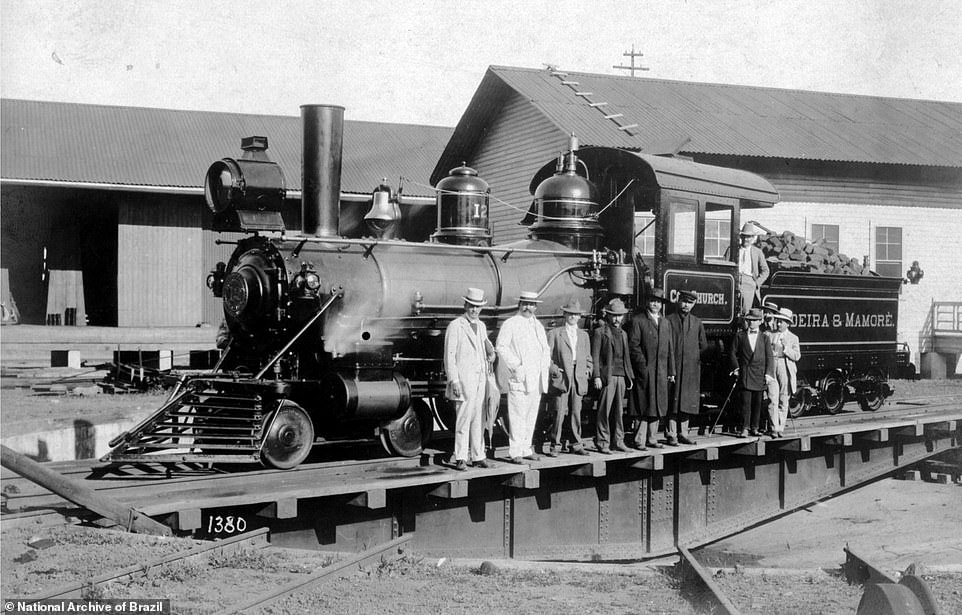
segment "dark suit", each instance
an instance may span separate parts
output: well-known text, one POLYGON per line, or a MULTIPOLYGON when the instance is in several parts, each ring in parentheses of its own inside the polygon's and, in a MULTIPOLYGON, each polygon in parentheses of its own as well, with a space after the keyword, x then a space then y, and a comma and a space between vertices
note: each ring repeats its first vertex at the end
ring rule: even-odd
POLYGON ((632 381, 633 373, 629 358, 629 350, 627 336, 620 327, 612 327, 605 321, 594 330, 592 338, 592 358, 593 362, 592 377, 602 379, 602 389, 598 407, 595 443, 599 449, 605 450, 610 446, 622 446, 624 437, 623 416, 623 407, 626 382, 632 381), (622 359, 620 367, 625 376, 614 375, 614 336, 619 336, 622 344, 622 359))
POLYGON ((553 447, 561 447, 562 437, 565 416, 570 416, 571 450, 581 449, 581 412, 584 395, 588 393, 589 381, 593 363, 588 332, 578 328, 576 340, 576 348, 572 348, 565 326, 561 326, 548 332, 547 337, 551 359, 550 374, 549 380, 554 381, 559 376, 567 387, 567 391, 560 394, 550 390, 547 401, 549 413, 554 413, 554 418, 549 435, 549 444, 553 447))
MULTIPOLYGON (((698 415, 700 410, 700 392, 701 362, 709 347, 705 330, 701 320, 697 317, 691 314, 683 318, 680 313, 674 313, 666 317, 672 329, 676 376, 675 391, 671 414, 698 415)), ((678 417, 684 420, 688 417, 678 417)))
POLYGON ((640 417, 655 419, 667 416, 669 409, 669 376, 674 376, 676 371, 671 327, 666 317, 660 316, 657 326, 647 312, 633 315, 628 326, 629 353, 635 377, 635 386, 630 397, 631 409, 640 417))
POLYGON ((763 392, 767 389, 766 375, 774 379, 774 358, 770 341, 766 332, 758 331, 754 349, 752 349, 748 330, 739 330, 734 336, 729 352, 729 358, 732 367, 739 370, 737 383, 740 390, 742 429, 758 430, 763 392))

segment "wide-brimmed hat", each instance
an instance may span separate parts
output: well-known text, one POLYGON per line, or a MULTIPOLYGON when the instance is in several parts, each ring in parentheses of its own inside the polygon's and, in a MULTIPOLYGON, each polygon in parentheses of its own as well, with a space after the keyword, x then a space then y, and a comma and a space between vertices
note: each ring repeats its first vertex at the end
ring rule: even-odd
POLYGON ((627 313, 628 311, 624 303, 621 299, 617 298, 610 300, 603 310, 606 312, 615 315, 622 315, 627 313))
POLYGON ((537 303, 542 303, 542 300, 538 299, 538 293, 531 291, 520 291, 518 302, 537 303))
POLYGON ((772 314, 776 314, 779 310, 779 306, 773 302, 767 300, 762 307, 763 311, 772 314))
POLYGON ((466 294, 463 298, 465 302, 475 306, 484 306, 487 302, 484 298, 484 291, 481 289, 469 287, 466 294))
POLYGON ((758 308, 753 308, 744 316, 745 320, 761 320, 764 318, 762 309, 758 308))
POLYGON ((678 290, 678 297, 680 301, 697 301, 697 295, 694 291, 690 290, 678 290))
POLYGON ((761 234, 761 231, 751 222, 746 222, 743 226, 739 234, 741 236, 756 236, 761 234))
POLYGON ((793 311, 788 308, 780 308, 777 314, 773 315, 773 319, 784 320, 790 323, 792 322, 794 315, 793 311))
POLYGON ((579 300, 575 299, 570 301, 561 308, 563 312, 577 314, 584 314, 585 312, 582 308, 579 300))
POLYGON ((649 301, 655 300, 663 302, 663 303, 667 301, 665 294, 663 290, 658 288, 654 288, 648 295, 646 302, 649 301))

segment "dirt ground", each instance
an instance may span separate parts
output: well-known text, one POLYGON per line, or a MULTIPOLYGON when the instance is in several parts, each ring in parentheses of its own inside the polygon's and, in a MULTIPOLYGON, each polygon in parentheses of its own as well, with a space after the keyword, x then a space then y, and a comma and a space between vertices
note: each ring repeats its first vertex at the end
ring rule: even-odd
MULTIPOLYGON (((887 480, 815 505, 695 552, 707 565, 724 567, 714 578, 743 614, 854 614, 863 588, 846 584, 839 571, 844 543, 890 570, 901 570, 912 560, 938 567, 923 572, 944 613, 962 613, 962 486, 887 480)), ((264 613, 484 613, 488 615, 549 612, 686 614, 712 612, 701 606, 701 595, 670 573, 671 559, 654 566, 640 563, 620 565, 498 561, 487 574, 480 573, 479 562, 424 559, 414 551, 392 554, 343 578, 329 581, 260 610, 264 613)), ((4 598, 22 597, 71 582, 83 582, 103 572, 144 563, 170 553, 187 550, 199 543, 193 540, 130 535, 97 528, 42 524, 12 527, 5 523, 0 530, 0 591, 4 598)), ((146 570, 130 581, 85 589, 88 597, 119 598, 171 598, 174 613, 196 614, 211 613, 253 598, 333 563, 332 554, 269 547, 226 555, 202 556, 146 570)), ((43 424, 70 424, 78 416, 112 419, 149 412, 163 402, 164 395, 39 397, 7 388, 0 393, 3 432, 43 424)), ((948 394, 962 396, 962 381, 895 383, 900 399, 948 394)))

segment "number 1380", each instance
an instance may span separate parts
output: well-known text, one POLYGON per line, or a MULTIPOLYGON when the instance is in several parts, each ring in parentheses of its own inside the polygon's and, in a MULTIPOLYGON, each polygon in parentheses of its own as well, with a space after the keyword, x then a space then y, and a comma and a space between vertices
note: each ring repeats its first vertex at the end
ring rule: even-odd
POLYGON ((210 534, 230 534, 244 532, 247 527, 247 521, 242 517, 229 516, 223 517, 218 515, 209 517, 207 531, 210 534))

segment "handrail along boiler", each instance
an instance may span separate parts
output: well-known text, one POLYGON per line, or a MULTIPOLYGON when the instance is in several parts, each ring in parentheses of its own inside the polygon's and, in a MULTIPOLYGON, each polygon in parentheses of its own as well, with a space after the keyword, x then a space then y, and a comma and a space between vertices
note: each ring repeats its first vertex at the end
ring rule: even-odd
MULTIPOLYGON (((593 307, 591 317, 614 295, 641 306, 654 281, 672 294, 687 287, 699 292, 699 311, 720 354, 735 325, 736 290, 733 248, 742 209, 772 206, 778 197, 768 182, 750 173, 695 163, 686 159, 598 147, 579 149, 573 137, 568 150, 534 175, 527 240, 491 246, 488 186, 471 167, 457 167, 437 183, 435 232, 394 239, 399 196, 383 184, 373 191, 368 233, 341 227, 340 187, 344 108, 330 105, 303 105, 303 181, 300 230, 288 233, 285 217, 291 218, 283 172, 267 155, 267 139, 253 136, 242 140, 243 157, 217 161, 207 170, 205 193, 215 230, 243 234, 227 263, 218 263, 207 284, 222 303, 229 342, 212 374, 182 379, 161 409, 115 440, 104 460, 117 463, 188 461, 261 464, 284 469, 300 465, 316 442, 379 438, 388 453, 417 456, 437 425, 451 425, 451 410, 444 401, 443 342, 445 326, 463 310, 462 296, 467 285, 482 288, 493 301, 481 316, 494 334, 513 312, 519 291, 536 289, 544 302, 538 316, 548 324, 562 322, 561 306, 574 297, 593 307), (655 217, 653 255, 643 249, 647 212, 655 217)), ((706 362, 706 403, 717 396, 716 361, 706 362)))

